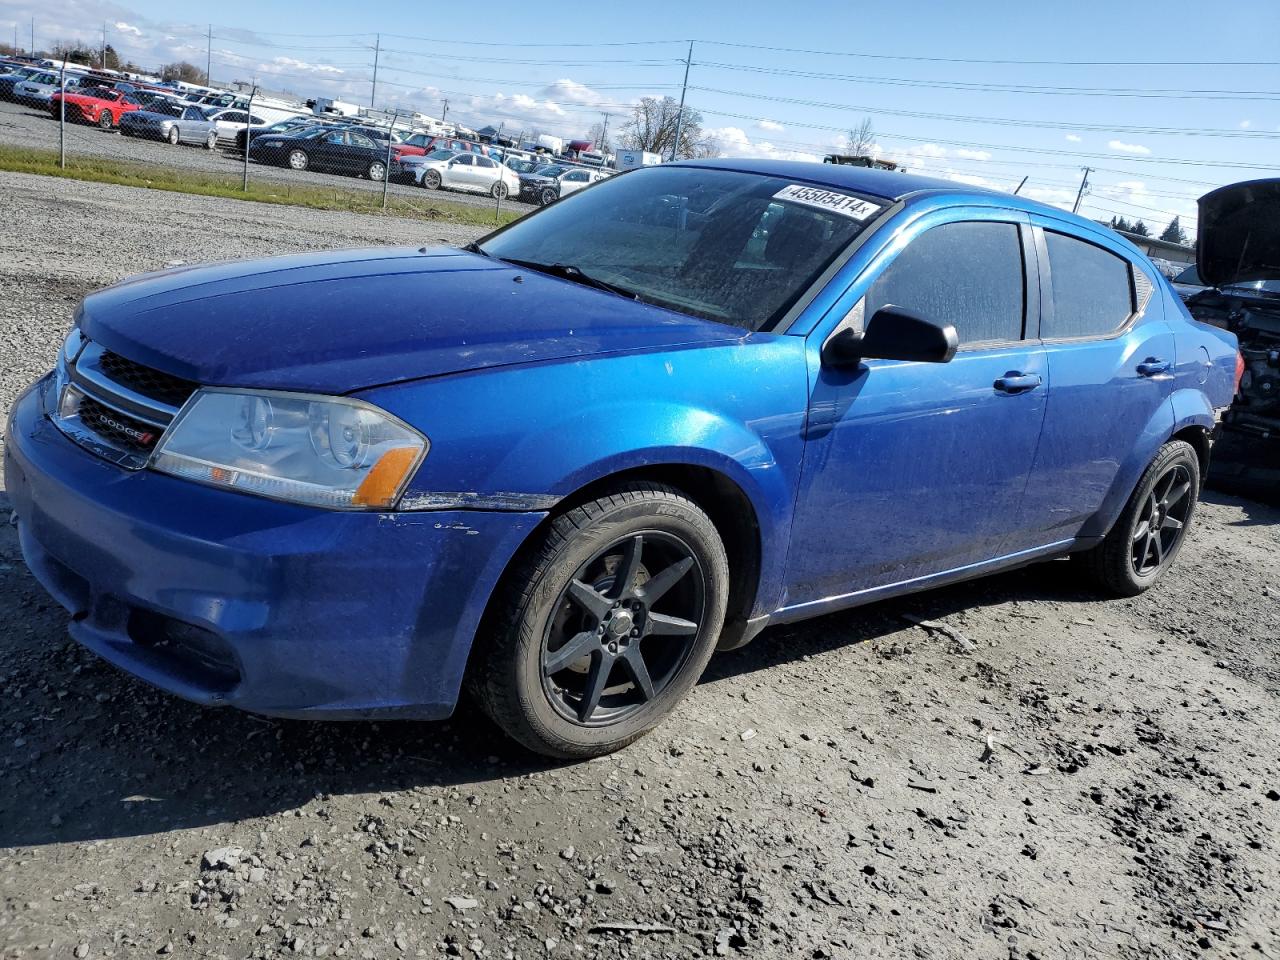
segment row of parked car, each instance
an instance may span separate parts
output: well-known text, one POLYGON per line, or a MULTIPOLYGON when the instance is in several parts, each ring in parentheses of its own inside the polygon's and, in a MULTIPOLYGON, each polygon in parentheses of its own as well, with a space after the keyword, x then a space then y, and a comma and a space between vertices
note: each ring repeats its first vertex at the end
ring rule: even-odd
POLYGON ((105 130, 118 129, 122 135, 201 145, 213 151, 222 143, 250 161, 295 169, 364 177, 379 182, 386 177, 432 189, 447 189, 488 194, 498 199, 516 198, 542 206, 610 175, 612 171, 460 138, 414 132, 404 135, 392 128, 345 118, 292 115, 271 122, 255 110, 253 103, 231 94, 198 94, 124 81, 98 73, 62 73, 39 66, 11 63, 9 73, 0 73, 0 97, 49 110, 52 117, 93 124, 105 130))

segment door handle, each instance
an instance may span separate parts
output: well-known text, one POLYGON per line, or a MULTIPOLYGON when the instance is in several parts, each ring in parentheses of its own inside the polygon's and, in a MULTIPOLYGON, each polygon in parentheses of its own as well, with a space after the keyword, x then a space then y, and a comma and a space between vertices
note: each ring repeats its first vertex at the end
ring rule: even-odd
POLYGON ((1169 372, 1172 366, 1170 361, 1154 357, 1150 357, 1137 365, 1136 370, 1139 375, 1145 377, 1154 377, 1169 372))
POLYGON ((1040 386, 1042 381, 1040 375, 1030 374, 1023 374, 1019 372, 1013 371, 994 381, 993 388, 999 392, 1009 394, 1016 394, 1028 392, 1040 386))

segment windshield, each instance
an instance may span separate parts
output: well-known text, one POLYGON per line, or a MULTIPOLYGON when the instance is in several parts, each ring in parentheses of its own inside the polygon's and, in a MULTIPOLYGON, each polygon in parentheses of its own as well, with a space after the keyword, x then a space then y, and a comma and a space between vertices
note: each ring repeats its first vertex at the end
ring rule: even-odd
POLYGON ((570 266, 595 279, 623 289, 643 300, 701 317, 758 331, 771 327, 859 233, 876 219, 885 202, 763 175, 688 167, 653 167, 610 179, 517 222, 483 241, 480 249, 490 256, 533 264, 570 266))
POLYGON ((1187 268, 1173 278, 1174 282, 1202 286, 1204 285, 1198 273, 1196 266, 1192 265, 1187 268))
POLYGON ((557 165, 552 164, 537 166, 534 171, 535 175, 550 177, 555 177, 564 172, 567 168, 557 165))

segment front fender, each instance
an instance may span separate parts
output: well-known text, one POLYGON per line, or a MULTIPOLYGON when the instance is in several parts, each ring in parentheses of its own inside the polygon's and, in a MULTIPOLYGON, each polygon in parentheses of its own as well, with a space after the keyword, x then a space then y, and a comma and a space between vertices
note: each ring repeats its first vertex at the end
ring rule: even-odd
POLYGON ((499 368, 377 389, 361 395, 426 432, 432 448, 401 503, 409 508, 448 507, 457 503, 506 504, 508 509, 546 509, 585 486, 620 473, 646 467, 694 466, 717 471, 740 488, 753 507, 761 538, 761 571, 756 603, 768 606, 780 588, 800 467, 807 402, 807 378, 801 338, 759 335, 713 345, 499 368))

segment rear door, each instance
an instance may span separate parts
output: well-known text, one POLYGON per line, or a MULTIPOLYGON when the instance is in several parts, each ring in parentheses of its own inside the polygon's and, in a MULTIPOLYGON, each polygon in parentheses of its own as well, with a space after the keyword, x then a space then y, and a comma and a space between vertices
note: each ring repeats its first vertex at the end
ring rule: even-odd
POLYGON ((347 153, 347 169, 351 172, 357 174, 366 173, 371 163, 375 160, 379 160, 385 163, 385 146, 381 147, 372 138, 354 131, 348 133, 350 147, 347 153))
MULTIPOLYGON (((961 348, 947 364, 866 359, 856 370, 820 365, 817 348, 810 348, 812 386, 803 467, 788 561, 788 606, 800 606, 926 577, 980 563, 1024 548, 1028 537, 1015 527, 1040 436, 1048 388, 1043 347, 1033 338, 1039 304, 1034 250, 1025 213, 988 208, 937 210, 902 228, 903 240, 874 261, 810 338, 818 345, 840 324, 862 328, 879 307, 891 304, 956 327, 961 348)), ((765 255, 787 235, 791 210, 762 226, 758 242, 765 255)))
POLYGON ((1041 338, 1044 344, 1052 384, 1041 445, 1024 505, 1024 522, 1038 526, 1046 541, 1105 532, 1083 528, 1132 465, 1127 463, 1141 447, 1144 434, 1172 431, 1173 415, 1170 399, 1175 361, 1173 332, 1165 320, 1161 297, 1153 296, 1155 279, 1147 275, 1147 268, 1102 233, 1085 235, 1052 217, 1036 215, 1033 219, 1042 277, 1041 338))

